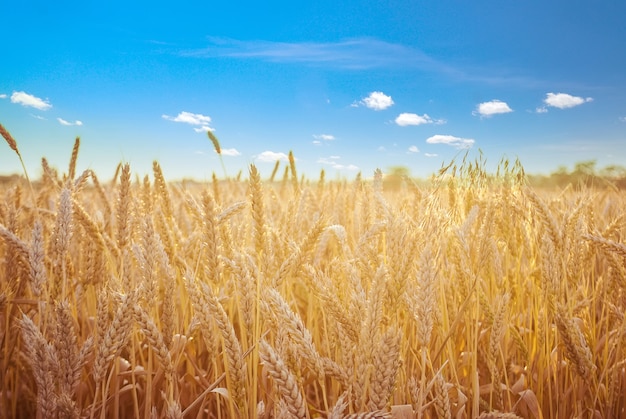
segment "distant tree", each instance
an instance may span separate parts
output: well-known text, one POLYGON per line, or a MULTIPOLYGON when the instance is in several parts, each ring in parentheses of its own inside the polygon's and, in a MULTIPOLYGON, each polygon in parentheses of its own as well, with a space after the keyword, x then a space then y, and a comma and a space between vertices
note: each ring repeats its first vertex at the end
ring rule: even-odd
POLYGON ((392 190, 396 190, 400 188, 404 179, 410 176, 410 168, 403 166, 393 166, 388 169, 388 172, 385 176, 383 182, 383 187, 388 188, 392 190))
POLYGON ((611 179, 615 179, 626 178, 626 167, 619 165, 609 165, 600 170, 600 176, 605 177, 611 179))
POLYGON ((596 160, 587 160, 589 161, 584 161, 576 163, 574 167, 573 175, 595 176, 596 172, 596 164, 597 164, 596 160))

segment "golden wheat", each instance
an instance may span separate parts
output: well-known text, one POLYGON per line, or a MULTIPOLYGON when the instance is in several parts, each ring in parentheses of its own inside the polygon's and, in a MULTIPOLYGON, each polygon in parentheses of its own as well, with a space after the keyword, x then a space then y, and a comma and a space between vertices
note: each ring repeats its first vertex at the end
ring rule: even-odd
MULTIPOLYGON (((219 419, 243 417, 417 418, 440 417, 621 417, 626 416, 625 335, 626 327, 626 225, 623 214, 626 192, 607 186, 595 190, 574 186, 558 191, 528 187, 521 164, 501 163, 495 176, 485 171, 484 160, 452 162, 426 183, 375 172, 371 181, 364 173, 351 182, 329 180, 323 171, 316 182, 299 178, 292 152, 282 182, 273 182, 280 164, 275 165, 269 182, 262 180, 260 170, 251 164, 248 179, 213 177, 209 183, 168 182, 158 161, 153 164, 152 173, 133 183, 130 164, 120 164, 110 183, 89 169, 81 171, 77 138, 67 174, 61 174, 43 158, 41 181, 16 178, 0 184, 0 347, 0 411, 2 417, 210 417, 219 419)), ((0 125, 0 133, 20 159, 17 141, 0 125)), ((208 133, 219 157, 224 153, 216 138, 208 133)))

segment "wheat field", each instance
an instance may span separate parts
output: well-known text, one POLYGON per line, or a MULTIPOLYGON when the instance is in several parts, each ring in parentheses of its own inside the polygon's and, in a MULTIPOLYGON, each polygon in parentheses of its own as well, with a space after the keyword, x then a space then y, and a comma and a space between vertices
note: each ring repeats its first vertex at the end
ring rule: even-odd
MULTIPOLYGON (((80 142, 77 138, 68 169, 60 172, 43 159, 40 179, 30 181, 26 175, 0 185, 0 416, 10 418, 435 418, 605 418, 626 416, 626 193, 608 185, 591 190, 576 185, 560 190, 539 190, 528 186, 521 163, 502 160, 496 173, 487 173, 483 160, 453 162, 426 182, 384 177, 381 171, 346 182, 299 178, 293 155, 280 180, 278 162, 270 179, 263 179, 253 164, 246 173, 205 183, 169 182, 157 161, 152 173, 141 178, 128 164, 120 164, 112 180, 102 181, 94 171, 76 172, 80 142)), ((18 144, 0 124, 1 134, 21 161, 18 144)), ((219 155, 219 141, 211 138, 219 155)))

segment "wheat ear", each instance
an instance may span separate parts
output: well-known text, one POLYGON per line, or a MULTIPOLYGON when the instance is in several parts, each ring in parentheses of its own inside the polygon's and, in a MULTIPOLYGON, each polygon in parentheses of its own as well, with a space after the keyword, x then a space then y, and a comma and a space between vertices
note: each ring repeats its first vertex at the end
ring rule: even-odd
POLYGON ((265 340, 261 340, 259 347, 259 351, 260 357, 265 367, 277 386, 291 416, 297 418, 307 418, 307 408, 301 391, 294 376, 277 353, 274 350, 265 340))
POLYGON ((211 130, 208 130, 207 133, 209 139, 213 145, 215 150, 215 151, 219 156, 223 171, 224 171, 224 176, 227 177, 226 167, 225 166, 222 155, 222 150, 218 139, 213 133, 211 130))
POLYGON ((266 275, 266 252, 267 246, 266 227, 264 218, 263 191, 260 175, 255 165, 250 165, 250 177, 249 184, 250 192, 251 210, 253 222, 253 232, 257 264, 260 268, 262 274, 266 275))
POLYGON ((73 232, 73 210, 72 193, 70 189, 66 187, 62 190, 60 195, 52 245, 54 279, 52 285, 51 297, 60 301, 64 299, 68 282, 67 267, 67 258, 70 247, 70 243, 73 232))
POLYGON ((28 175, 24 162, 15 140, 2 124, 0 124, 0 134, 6 141, 9 146, 17 155, 19 159, 26 179, 30 187, 31 192, 33 200, 33 205, 35 205, 35 195, 33 187, 28 175))
POLYGON ((161 200, 161 206, 167 218, 170 222, 173 218, 173 208, 171 199, 167 183, 163 174, 162 169, 159 163, 155 160, 153 163, 154 185, 161 200))
POLYGON ((566 350, 565 353, 566 357, 575 365, 577 373, 584 379, 588 379, 596 367, 593 362, 593 356, 584 336, 577 324, 572 318, 568 316, 566 309, 563 305, 559 303, 556 308, 555 318, 558 331, 566 350))
POLYGON ((402 334, 397 330, 391 327, 382 337, 377 343, 373 358, 373 369, 374 373, 371 382, 369 390, 369 398, 368 407, 372 410, 380 410, 385 408, 392 393, 395 385, 397 375, 400 365, 400 346, 402 334))
POLYGON ((121 168, 120 185, 116 205, 116 233, 117 246, 120 251, 123 251, 128 244, 130 240, 131 194, 130 189, 131 185, 130 174, 130 164, 123 164, 121 168))
POLYGON ((312 336, 297 313, 294 313, 279 292, 274 289, 270 289, 265 292, 262 306, 266 315, 274 320, 276 326, 283 329, 289 336, 291 342, 298 350, 298 354, 303 358, 307 365, 316 376, 320 377, 324 377, 324 369, 322 363, 321 358, 314 345, 312 336))
MULTIPOLYGON (((186 283, 186 287, 195 310, 199 315, 202 322, 207 322, 213 319, 217 325, 222 337, 227 360, 227 377, 231 384, 234 391, 232 396, 236 405, 245 410, 247 406, 246 403, 246 366, 244 362, 242 349, 232 324, 227 315, 223 307, 207 284, 194 280, 192 275, 189 271, 185 277, 186 283)), ((205 323, 202 330, 206 340, 210 340, 210 332, 205 323)))
POLYGON ((76 137, 71 156, 68 173, 68 178, 69 180, 73 180, 75 176, 76 172, 76 167, 78 154, 80 146, 80 137, 76 137))
POLYGON ((24 344, 26 361, 31 365, 37 388, 37 409, 39 418, 48 415, 53 418, 56 410, 57 398, 57 394, 55 390, 55 377, 59 368, 57 357, 54 348, 46 340, 39 329, 28 316, 24 314, 20 322, 22 330, 22 337, 24 344))

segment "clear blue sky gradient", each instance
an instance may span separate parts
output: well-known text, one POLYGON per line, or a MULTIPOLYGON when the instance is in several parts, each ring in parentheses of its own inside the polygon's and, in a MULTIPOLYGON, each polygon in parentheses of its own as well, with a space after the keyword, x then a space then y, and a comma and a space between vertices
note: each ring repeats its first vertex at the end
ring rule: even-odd
MULTIPOLYGON (((36 2, 1 2, 0 122, 14 135, 32 178, 39 176, 41 156, 65 172, 76 135, 82 142, 77 170, 95 169, 101 178, 110 178, 118 162, 127 161, 139 175, 150 173, 152 160, 159 160, 167 178, 193 177, 207 180, 214 171, 221 176, 223 171, 204 130, 213 129, 227 154, 223 158, 230 176, 254 163, 268 175, 275 160, 293 150, 300 171, 315 179, 323 167, 329 176, 371 175, 376 167, 408 166, 414 175, 426 176, 454 157, 482 150, 492 168, 504 156, 514 160, 518 156, 528 171, 547 173, 562 165, 570 167, 577 161, 596 159, 599 166, 626 163, 626 3, 615 1, 404 1, 239 2, 36 2)), ((21 171, 18 159, 6 145, 0 148, 0 175, 21 171)))

